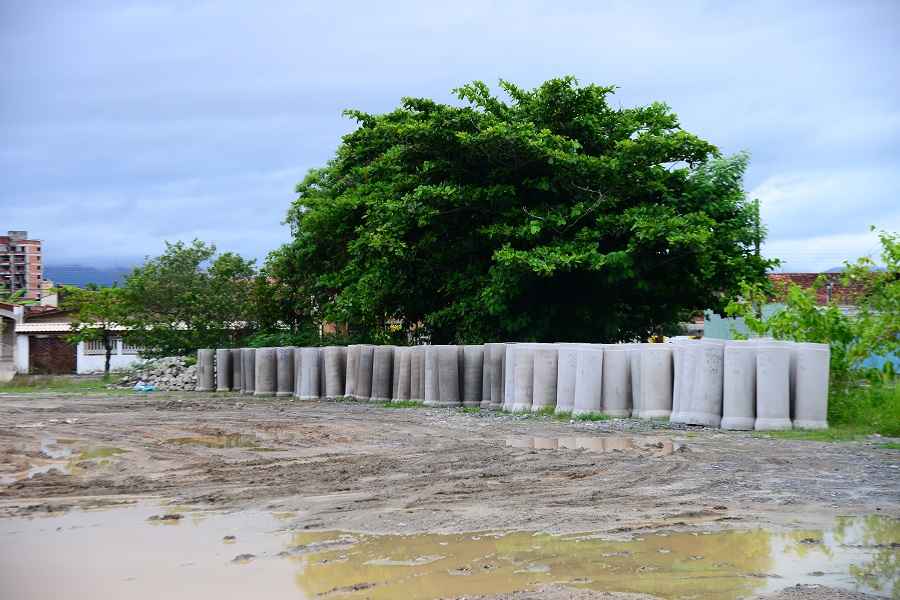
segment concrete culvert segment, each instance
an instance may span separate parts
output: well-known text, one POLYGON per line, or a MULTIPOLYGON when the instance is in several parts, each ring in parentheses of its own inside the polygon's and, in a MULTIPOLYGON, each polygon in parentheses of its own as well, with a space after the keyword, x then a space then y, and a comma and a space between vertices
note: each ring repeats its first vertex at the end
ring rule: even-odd
POLYGON ((256 349, 255 356, 255 381, 254 396, 272 396, 276 394, 277 378, 277 365, 276 348, 270 347, 256 349))
POLYGON ((799 343, 792 346, 792 361, 791 359, 793 397, 792 412, 794 428, 811 429, 827 429, 829 372, 830 362, 830 348, 827 344, 813 343, 799 343))
POLYGON ((280 347, 276 349, 276 396, 285 397, 293 395, 294 389, 294 347, 280 347))
POLYGON ((480 345, 466 345, 462 347, 462 404, 466 407, 480 407, 482 403, 482 396, 484 389, 483 375, 484 359, 484 346, 480 345))
POLYGON ((684 356, 687 368, 684 374, 690 379, 689 392, 682 388, 685 393, 681 400, 680 422, 711 427, 719 427, 722 411, 724 350, 724 340, 701 340, 690 344, 684 356))
POLYGON ((255 393, 255 358, 256 348, 241 348, 242 368, 242 394, 251 395, 255 393))
POLYGON ((231 356, 232 374, 232 390, 239 392, 243 390, 243 382, 242 365, 243 361, 242 356, 242 351, 240 348, 230 349, 231 356))
MULTIPOLYGON (((297 391, 296 396, 302 400, 309 400, 318 399, 323 395, 321 385, 323 380, 322 369, 324 363, 321 349, 313 347, 303 347, 295 351, 295 386, 297 391)), ((327 375, 324 379, 327 386, 327 375)))
POLYGON ((672 408, 673 384, 673 365, 671 344, 642 344, 639 349, 640 355, 640 363, 639 374, 640 378, 639 391, 641 395, 639 402, 641 418, 669 418, 672 408))
POLYGON ((792 423, 790 417, 790 361, 792 349, 786 344, 774 343, 770 342, 758 346, 756 356, 756 417, 754 429, 759 430, 788 430, 792 428, 792 423))
POLYGON ((324 384, 322 392, 325 398, 332 399, 343 397, 345 394, 345 374, 349 371, 347 347, 329 346, 321 349, 322 357, 322 367, 324 384))
POLYGON ((533 370, 532 411, 537 412, 547 409, 555 409, 557 396, 558 362, 558 348, 554 345, 541 345, 534 349, 533 359, 534 363, 533 370))
POLYGON ((631 413, 631 394, 630 371, 628 352, 632 347, 623 344, 612 344, 604 346, 602 393, 602 412, 608 415, 618 417, 628 417, 631 413))
POLYGON ((723 395, 723 409, 720 427, 724 429, 737 430, 753 430, 755 425, 756 389, 756 344, 752 341, 745 341, 737 340, 726 342, 724 352, 723 395))
POLYGON ((215 353, 216 371, 216 392, 226 392, 231 390, 232 384, 231 379, 232 375, 231 352, 229 349, 217 349, 215 353))
POLYGON ((198 381, 196 390, 202 392, 213 392, 216 388, 215 378, 214 351, 211 349, 201 349, 197 351, 197 363, 198 381))
POLYGON ((370 400, 383 402, 391 400, 392 395, 393 363, 395 347, 386 345, 384 346, 374 346, 372 356, 372 371, 370 400))

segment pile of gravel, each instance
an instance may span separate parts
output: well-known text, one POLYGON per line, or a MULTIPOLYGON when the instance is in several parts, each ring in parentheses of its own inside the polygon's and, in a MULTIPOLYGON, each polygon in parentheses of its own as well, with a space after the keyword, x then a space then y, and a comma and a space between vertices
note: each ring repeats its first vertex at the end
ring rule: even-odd
POLYGON ((196 389, 198 377, 196 364, 186 365, 187 357, 174 356, 155 359, 149 359, 137 364, 131 371, 120 380, 119 385, 123 387, 133 387, 136 383, 141 382, 155 386, 157 390, 168 391, 192 391, 196 389))

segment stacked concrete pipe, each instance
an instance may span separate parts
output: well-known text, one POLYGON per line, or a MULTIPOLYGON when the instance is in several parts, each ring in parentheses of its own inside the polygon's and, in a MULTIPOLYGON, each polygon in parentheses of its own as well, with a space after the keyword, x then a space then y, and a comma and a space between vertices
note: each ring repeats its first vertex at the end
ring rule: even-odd
POLYGON ((724 340, 699 340, 685 345, 681 358, 681 371, 679 375, 679 413, 674 417, 675 422, 712 427, 719 427, 722 411, 724 356, 724 340))
POLYGON ((392 402, 406 402, 411 400, 413 385, 412 361, 414 348, 410 347, 396 347, 394 351, 393 366, 394 377, 393 384, 392 402))
POLYGON ((493 410, 501 410, 503 403, 505 386, 504 382, 505 374, 505 365, 507 344, 503 343, 489 343, 485 344, 484 369, 484 377, 488 380, 489 396, 487 399, 482 399, 481 407, 493 410))
POLYGON ((232 376, 231 353, 230 349, 218 349, 215 351, 216 375, 216 392, 226 392, 231 390, 232 386, 232 376))
POLYGON ((232 390, 240 392, 243 390, 242 357, 242 351, 240 348, 230 349, 232 370, 232 390))
POLYGON ((277 357, 276 348, 272 347, 256 348, 255 357, 255 385, 253 394, 256 396, 274 396, 277 391, 277 357))
POLYGON ((255 348, 241 348, 241 358, 242 384, 241 393, 247 395, 252 395, 255 391, 255 348))
POLYGON ((214 357, 215 352, 211 349, 201 349, 197 351, 197 371, 198 381, 196 390, 202 392, 212 392, 216 390, 214 357))
POLYGON ((425 347, 424 405, 428 406, 441 407, 462 406, 460 391, 459 357, 460 353, 458 347, 454 345, 432 345, 425 347))
POLYGON ((276 395, 280 397, 287 397, 294 395, 294 357, 295 347, 278 347, 276 350, 276 395))
POLYGON ((578 353, 579 347, 576 345, 563 345, 558 349, 557 366, 557 396, 555 410, 555 414, 571 413, 574 407, 576 382, 578 362, 578 353))
POLYGON ((542 344, 535 347, 533 352, 533 375, 531 412, 540 412, 544 410, 555 410, 557 398, 558 360, 558 347, 553 344, 542 344))
POLYGON ((648 344, 640 344, 638 350, 640 358, 639 371, 640 382, 638 386, 640 398, 637 402, 641 418, 669 418, 672 411, 673 383, 673 369, 672 348, 670 344, 648 344))
POLYGON ((416 402, 424 402, 425 398, 425 374, 426 370, 425 365, 425 346, 415 346, 410 349, 410 391, 409 400, 416 402))
POLYGON ((374 356, 375 346, 368 344, 358 345, 358 358, 357 358, 354 393, 353 398, 359 400, 370 401, 372 393, 374 356))

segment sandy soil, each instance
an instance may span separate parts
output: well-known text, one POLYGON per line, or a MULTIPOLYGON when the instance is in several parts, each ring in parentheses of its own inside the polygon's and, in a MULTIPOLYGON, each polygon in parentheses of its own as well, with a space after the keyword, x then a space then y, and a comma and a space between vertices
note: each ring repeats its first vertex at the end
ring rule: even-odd
POLYGON ((139 496, 159 497, 174 503, 239 509, 252 508, 297 512, 307 529, 341 529, 376 533, 455 532, 498 528, 566 532, 590 531, 623 537, 658 528, 691 530, 765 526, 817 527, 837 516, 878 513, 900 516, 900 452, 879 447, 879 442, 831 443, 762 439, 747 433, 728 433, 698 429, 671 430, 636 420, 576 423, 437 409, 386 409, 376 404, 256 399, 242 395, 160 394, 143 395, 8 395, 0 398, 0 477, 21 480, 0 487, 0 515, 103 505, 139 496), (505 440, 527 441, 528 436, 614 436, 632 436, 634 448, 604 453, 581 450, 508 447, 505 440), (214 449, 179 438, 246 433, 256 446, 214 449), (21 479, 35 464, 48 472, 21 479), (671 454, 661 440, 675 442, 671 454), (53 449, 73 452, 62 459, 53 449))

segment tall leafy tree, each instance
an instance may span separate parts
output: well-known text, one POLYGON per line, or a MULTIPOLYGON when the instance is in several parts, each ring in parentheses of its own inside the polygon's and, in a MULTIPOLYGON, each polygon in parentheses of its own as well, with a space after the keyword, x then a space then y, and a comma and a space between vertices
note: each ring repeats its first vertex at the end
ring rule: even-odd
POLYGON ((710 143, 682 129, 675 114, 662 102, 629 109, 609 104, 615 88, 581 84, 567 76, 528 90, 502 80, 503 98, 492 94, 486 85, 478 81, 455 90, 463 105, 449 105, 422 98, 405 98, 398 109, 382 115, 346 111, 360 126, 345 137, 333 160, 305 177, 287 217, 295 239, 275 255, 274 264, 290 262, 296 301, 308 303, 323 318, 374 333, 416 330, 436 341, 475 342, 491 339, 526 340, 619 340, 645 336, 704 308, 720 309, 742 280, 761 281, 768 265, 754 250, 761 234, 753 204, 745 198, 741 180, 748 159, 743 155, 725 157, 710 143))
POLYGON ((73 310, 73 317, 70 325, 72 333, 67 337, 71 343, 98 341, 102 343, 105 351, 104 373, 107 377, 110 372, 112 354, 115 348, 116 338, 123 334, 122 326, 127 319, 128 311, 122 289, 115 287, 100 288, 94 285, 83 289, 67 286, 62 289, 60 294, 63 299, 62 308, 73 310))
POLYGON ((229 252, 217 254, 215 246, 196 240, 191 243, 167 243, 165 252, 159 257, 150 258, 128 276, 123 285, 122 292, 128 308, 129 341, 143 348, 143 353, 149 355, 168 355, 188 353, 202 347, 227 347, 235 345, 244 332, 254 324, 253 282, 256 273, 253 262, 229 252))

